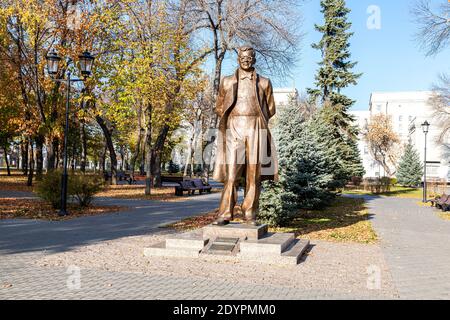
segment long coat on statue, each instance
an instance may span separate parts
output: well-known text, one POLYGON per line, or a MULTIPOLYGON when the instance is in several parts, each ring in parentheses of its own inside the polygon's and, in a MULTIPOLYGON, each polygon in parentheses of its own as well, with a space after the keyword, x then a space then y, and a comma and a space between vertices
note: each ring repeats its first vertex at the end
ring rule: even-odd
MULTIPOLYGON (((278 181, 278 165, 276 151, 268 125, 269 119, 275 115, 276 109, 273 94, 273 89, 270 80, 259 75, 253 70, 252 82, 253 80, 253 87, 256 92, 253 96, 258 98, 259 114, 258 125, 260 134, 256 135, 258 141, 252 142, 258 144, 259 155, 258 163, 260 167, 261 177, 261 181, 268 180, 278 181)), ((220 118, 215 166, 213 177, 216 181, 224 183, 227 179, 226 152, 226 134, 229 115, 233 108, 237 99, 239 70, 237 70, 234 75, 223 78, 220 84, 216 105, 216 113, 220 118)))

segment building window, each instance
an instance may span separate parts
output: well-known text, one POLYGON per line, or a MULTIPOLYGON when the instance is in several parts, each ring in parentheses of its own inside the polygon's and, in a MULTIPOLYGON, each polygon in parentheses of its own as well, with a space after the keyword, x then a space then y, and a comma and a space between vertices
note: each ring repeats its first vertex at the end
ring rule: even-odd
POLYGON ((380 112, 381 112, 382 108, 382 105, 377 105, 376 108, 377 111, 380 112))
POLYGON ((438 164, 427 164, 427 176, 436 177, 440 176, 439 175, 439 169, 440 165, 438 164))
POLYGON ((403 125, 401 124, 399 124, 398 128, 400 132, 403 131, 403 125))
POLYGON ((364 154, 367 155, 368 153, 368 147, 366 146, 364 146, 364 154))
POLYGON ((399 121, 402 122, 403 121, 403 117, 401 114, 399 117, 399 121))

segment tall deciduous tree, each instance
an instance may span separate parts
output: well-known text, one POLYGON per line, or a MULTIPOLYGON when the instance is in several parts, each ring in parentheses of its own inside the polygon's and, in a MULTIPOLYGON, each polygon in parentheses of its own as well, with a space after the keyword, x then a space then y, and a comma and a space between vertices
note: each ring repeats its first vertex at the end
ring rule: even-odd
POLYGON ((391 118, 383 114, 378 114, 372 116, 364 134, 364 138, 368 145, 369 150, 374 160, 378 162, 383 168, 385 172, 389 177, 395 174, 395 168, 399 154, 398 155, 400 139, 398 135, 393 130, 391 118))
POLYGON ((429 102, 432 107, 434 111, 433 118, 433 122, 437 124, 440 128, 439 143, 444 147, 448 154, 450 154, 450 76, 442 74, 439 80, 433 87, 433 92, 429 102))
POLYGON ((446 1, 443 1, 434 8, 429 0, 420 0, 415 2, 414 6, 412 7, 411 11, 419 27, 419 29, 416 35, 417 40, 421 48, 425 51, 427 56, 436 54, 448 46, 450 42, 450 25, 449 21, 450 11, 450 2, 446 1))

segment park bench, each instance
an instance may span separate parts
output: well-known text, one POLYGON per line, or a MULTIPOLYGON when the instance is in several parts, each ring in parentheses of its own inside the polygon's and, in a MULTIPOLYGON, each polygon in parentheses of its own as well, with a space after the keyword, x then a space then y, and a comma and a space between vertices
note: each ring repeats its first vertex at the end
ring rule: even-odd
POLYGON ((183 196, 183 192, 186 191, 188 192, 188 195, 193 195, 197 189, 191 180, 185 180, 180 182, 179 181, 179 186, 176 186, 175 189, 175 195, 178 196, 183 196))
POLYGON ((206 192, 210 193, 212 188, 210 185, 206 184, 200 179, 194 179, 192 180, 186 180, 179 182, 179 186, 175 186, 175 195, 179 196, 183 196, 183 191, 188 191, 188 195, 194 195, 196 190, 198 190, 200 195, 201 194, 206 191, 206 192))
POLYGON ((436 199, 430 200, 430 201, 432 205, 438 208, 440 208, 443 203, 444 203, 449 199, 450 195, 443 194, 442 196, 438 197, 434 198, 436 199))
POLYGON ((450 196, 448 196, 447 199, 439 203, 439 208, 443 211, 448 211, 450 208, 450 196))
POLYGON ((205 190, 207 193, 211 193, 211 191, 212 187, 208 184, 205 184, 202 179, 193 179, 192 181, 194 185, 194 186, 198 188, 200 194, 202 194, 205 190))

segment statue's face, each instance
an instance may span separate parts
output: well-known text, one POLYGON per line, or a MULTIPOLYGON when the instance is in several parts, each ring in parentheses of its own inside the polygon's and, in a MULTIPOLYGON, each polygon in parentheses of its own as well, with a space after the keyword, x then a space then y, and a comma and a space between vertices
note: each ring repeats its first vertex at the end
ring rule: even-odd
POLYGON ((252 71, 253 69, 254 63, 255 65, 256 60, 252 55, 252 51, 245 51, 241 53, 240 52, 238 59, 239 64, 241 69, 245 71, 252 71))

